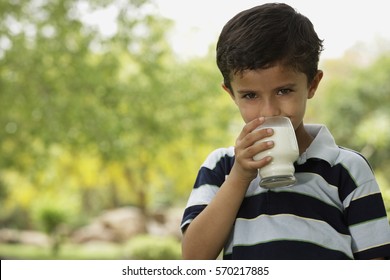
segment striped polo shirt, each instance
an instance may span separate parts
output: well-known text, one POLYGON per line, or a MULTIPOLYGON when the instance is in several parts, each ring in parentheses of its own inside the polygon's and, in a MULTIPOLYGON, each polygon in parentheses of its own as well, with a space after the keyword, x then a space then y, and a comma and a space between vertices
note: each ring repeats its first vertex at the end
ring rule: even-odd
MULTIPOLYGON (((223 259, 366 259, 390 256, 390 228, 381 194, 372 170, 363 156, 353 151, 338 147, 327 128, 320 125, 305 125, 306 130, 315 138, 306 152, 301 155, 295 164, 295 175, 298 181, 294 186, 266 189, 259 187, 259 177, 251 182, 238 213, 223 253, 223 259)), ((234 147, 217 149, 210 154, 200 169, 184 213, 181 226, 182 230, 209 204, 229 174, 234 162, 234 147)))

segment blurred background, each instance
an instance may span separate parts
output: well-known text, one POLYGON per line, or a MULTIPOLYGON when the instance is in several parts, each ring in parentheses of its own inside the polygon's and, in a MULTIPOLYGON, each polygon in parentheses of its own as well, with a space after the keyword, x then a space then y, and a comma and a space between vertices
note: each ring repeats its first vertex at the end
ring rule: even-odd
MULTIPOLYGON (((217 147, 233 145, 236 136, 243 124, 234 105, 220 87, 222 79, 215 64, 215 44, 222 25, 239 11, 266 1, 217 1, 139 0, 0 0, 0 259, 180 259, 180 219, 199 167, 209 153, 217 147)), ((287 2, 312 19, 320 38, 324 38, 325 49, 320 67, 324 70, 325 76, 315 98, 309 101, 306 123, 326 123, 340 145, 359 151, 368 158, 379 181, 389 216, 390 212, 390 33, 383 28, 390 25, 386 12, 386 1, 350 1, 326 2, 327 16, 321 3, 295 0, 287 2)))

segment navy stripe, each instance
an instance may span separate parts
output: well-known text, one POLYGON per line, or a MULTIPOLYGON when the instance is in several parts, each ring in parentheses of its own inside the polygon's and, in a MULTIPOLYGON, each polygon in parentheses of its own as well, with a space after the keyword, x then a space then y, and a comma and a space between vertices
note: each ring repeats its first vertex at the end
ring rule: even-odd
POLYGON ((390 244, 386 244, 386 245, 378 247, 372 248, 359 252, 355 253, 354 256, 355 259, 365 260, 369 259, 378 258, 382 257, 388 259, 390 258, 390 244))
POLYGON ((239 218, 252 219, 264 214, 270 215, 285 214, 291 214, 302 217, 307 218, 324 221, 332 226, 337 231, 342 234, 350 234, 343 214, 337 207, 334 207, 315 198, 297 193, 287 192, 276 192, 269 190, 269 191, 250 197, 246 197, 239 210, 237 217, 239 218))
POLYGON ((347 196, 356 189, 356 185, 354 180, 350 175, 347 169, 345 169, 340 163, 334 166, 330 166, 330 164, 324 160, 311 158, 301 165, 295 164, 295 169, 296 173, 301 172, 311 173, 315 173, 319 175, 325 179, 328 184, 338 187, 339 196, 341 201, 344 201, 347 196))
POLYGON ((354 200, 350 203, 349 207, 345 209, 345 214, 347 221, 349 225, 354 225, 363 222, 369 221, 374 219, 381 218, 385 217, 383 209, 385 208, 383 200, 381 194, 377 193, 354 200))
MULTIPOLYGON (((319 246, 315 244, 307 242, 282 240, 280 241, 276 241, 247 246, 234 246, 233 251, 234 259, 253 260, 330 260, 334 259, 336 260, 351 259, 341 251, 333 250, 319 246)), ((228 254, 223 257, 225 259, 232 259, 232 254, 228 254)))
POLYGON ((210 170, 209 168, 202 166, 200 170, 199 171, 197 178, 194 185, 194 188, 197 188, 205 184, 211 184, 216 186, 220 186, 224 183, 225 179, 225 175, 231 174, 230 173, 231 169, 234 163, 234 157, 228 156, 230 155, 224 155, 226 156, 220 158, 220 160, 216 163, 216 167, 214 169, 210 170))
POLYGON ((194 186, 195 189, 203 185, 208 184, 217 186, 221 186, 225 180, 225 176, 223 174, 225 173, 216 172, 213 170, 211 170, 206 167, 201 167, 201 168, 196 179, 194 186))
POLYGON ((193 219, 206 208, 207 205, 193 205, 195 206, 191 206, 185 209, 183 216, 182 223, 180 224, 182 224, 187 221, 193 219))

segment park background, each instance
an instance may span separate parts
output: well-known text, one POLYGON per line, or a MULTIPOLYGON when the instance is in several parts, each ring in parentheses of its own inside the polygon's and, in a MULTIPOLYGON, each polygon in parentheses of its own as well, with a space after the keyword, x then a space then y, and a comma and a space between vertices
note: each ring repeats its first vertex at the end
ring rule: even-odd
MULTIPOLYGON (((31 0, 0 1, 0 259, 180 259, 180 219, 198 170, 208 153, 217 147, 233 145, 235 137, 243 124, 233 103, 220 87, 221 77, 215 64, 215 45, 217 33, 210 32, 215 40, 202 40, 197 29, 192 30, 194 37, 180 29, 180 24, 164 16, 158 4, 163 7, 164 0, 31 0), (204 49, 198 53, 178 53, 181 41, 183 51, 200 44, 204 49)), ((339 144, 358 151, 367 157, 373 167, 383 193, 387 209, 390 215, 390 36, 374 36, 367 42, 357 42, 337 57, 326 56, 327 46, 337 50, 336 43, 322 35, 319 28, 319 37, 324 38, 325 52, 320 67, 326 73, 315 98, 309 101, 306 123, 326 123, 339 144)), ((374 0, 367 4, 367 17, 361 19, 370 21, 370 16, 387 26, 384 18, 375 16, 385 7, 374 0)), ((340 28, 339 38, 356 27, 346 21, 340 28)), ((207 16, 194 10, 201 23, 207 22, 207 16)), ((265 1, 242 1, 249 7, 265 1)), ((346 19, 356 3, 350 1, 350 10, 345 11, 346 19)), ((228 19, 238 11, 229 10, 224 16, 228 19)), ((214 13, 217 18, 224 9, 222 5, 214 13)), ((184 1, 175 1, 181 9, 185 9, 184 1)), ((339 7, 330 1, 330 11, 339 7)), ((172 10, 175 6, 173 0, 168 1, 172 10)), ((310 18, 310 10, 301 12, 310 18)), ((207 0, 197 4, 207 6, 207 0)))

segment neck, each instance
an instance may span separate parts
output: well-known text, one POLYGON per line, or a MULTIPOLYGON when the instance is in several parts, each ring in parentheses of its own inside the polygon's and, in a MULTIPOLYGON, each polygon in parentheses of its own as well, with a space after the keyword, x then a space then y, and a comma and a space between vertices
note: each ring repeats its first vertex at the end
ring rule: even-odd
POLYGON ((314 139, 305 129, 303 123, 301 123, 297 129, 295 131, 299 149, 299 153, 300 155, 305 152, 310 145, 314 139))

